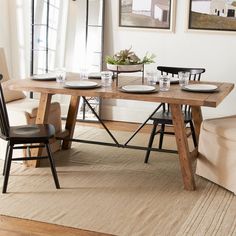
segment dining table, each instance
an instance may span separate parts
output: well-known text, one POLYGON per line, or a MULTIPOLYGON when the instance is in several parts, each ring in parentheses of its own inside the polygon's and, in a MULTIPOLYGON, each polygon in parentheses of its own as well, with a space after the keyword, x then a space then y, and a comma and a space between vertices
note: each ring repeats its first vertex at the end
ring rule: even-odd
MULTIPOLYGON (((216 82, 202 81, 197 83, 217 85, 217 91, 211 92, 191 92, 182 90, 178 84, 171 84, 169 91, 160 91, 157 83, 156 87, 156 91, 152 93, 136 93, 124 92, 121 88, 126 85, 138 85, 143 83, 141 77, 133 76, 123 76, 119 75, 119 86, 117 86, 115 81, 113 81, 112 86, 108 87, 97 86, 89 89, 87 88, 69 88, 64 86, 63 83, 57 83, 56 81, 36 80, 30 78, 19 80, 12 80, 9 88, 13 90, 32 92, 36 92, 40 94, 40 98, 38 111, 36 121, 37 124, 42 124, 47 123, 52 96, 56 94, 66 95, 70 95, 70 100, 68 112, 65 123, 65 127, 60 135, 59 135, 62 140, 62 149, 70 149, 72 141, 76 141, 73 136, 77 119, 77 116, 79 104, 81 98, 92 97, 98 97, 102 99, 124 99, 128 101, 132 100, 157 103, 157 108, 162 103, 168 103, 172 112, 173 122, 173 126, 176 140, 180 166, 183 182, 184 189, 189 190, 195 190, 196 187, 194 178, 193 163, 194 158, 196 159, 198 153, 196 147, 194 150, 190 150, 187 138, 181 107, 184 104, 191 106, 192 115, 197 139, 199 138, 201 124, 203 119, 202 114, 201 107, 217 107, 234 88, 234 84, 226 82, 216 82)), ((123 147, 121 148, 129 147, 127 143, 123 144, 118 143, 107 127, 104 126, 114 140, 115 143, 110 146, 123 147)), ((78 81, 79 79, 78 75, 67 76, 67 81, 78 81)), ((34 150, 34 155, 40 155, 42 151, 41 149, 34 150)), ((101 80, 88 80, 91 81, 95 81, 99 85, 101 80)), ((32 166, 37 166, 37 162, 32 161, 32 166)), ((98 114, 94 114, 98 117, 101 122, 102 120, 98 114)), ((150 116, 147 111, 147 118, 146 122, 150 116)), ((90 141, 90 143, 99 144, 103 144, 90 141)))

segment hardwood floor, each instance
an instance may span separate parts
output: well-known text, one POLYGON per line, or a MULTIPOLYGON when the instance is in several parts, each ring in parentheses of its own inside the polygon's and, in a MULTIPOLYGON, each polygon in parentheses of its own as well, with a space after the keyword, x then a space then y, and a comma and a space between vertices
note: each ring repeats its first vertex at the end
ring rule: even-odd
POLYGON ((104 234, 90 231, 83 230, 67 227, 50 224, 39 222, 27 220, 4 216, 0 216, 0 235, 3 236, 78 236, 108 236, 108 234, 104 234))
MULTIPOLYGON (((4 216, 0 216, 0 236, 78 236, 76 235, 83 236, 109 236, 106 234, 78 229, 56 225, 39 222, 28 220, 20 219, 12 217, 4 216)), ((108 121, 106 124, 111 130, 133 131, 140 125, 132 123, 116 122, 112 122, 108 121)), ((80 122, 79 126, 80 125, 87 126, 102 127, 99 123, 92 123, 80 122)), ((151 125, 147 125, 140 131, 146 133, 150 133, 152 127, 151 125)))

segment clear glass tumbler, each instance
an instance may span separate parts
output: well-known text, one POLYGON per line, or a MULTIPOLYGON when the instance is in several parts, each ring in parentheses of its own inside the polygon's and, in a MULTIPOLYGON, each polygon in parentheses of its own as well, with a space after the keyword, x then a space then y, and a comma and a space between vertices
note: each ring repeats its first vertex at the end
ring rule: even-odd
POLYGON ((158 80, 157 72, 153 71, 147 71, 146 74, 146 80, 148 85, 156 85, 156 84, 158 80))
POLYGON ((110 87, 112 83, 112 77, 113 73, 110 71, 102 71, 101 74, 101 83, 103 87, 110 87))
POLYGON ((162 75, 160 78, 159 83, 160 91, 168 91, 170 88, 170 77, 166 75, 162 75))
POLYGON ((190 74, 189 72, 185 72, 181 71, 179 72, 178 73, 179 81, 179 85, 182 87, 188 85, 190 74))
POLYGON ((65 68, 61 68, 59 69, 55 69, 56 73, 56 82, 60 83, 64 83, 66 79, 66 69, 65 68))
POLYGON ((80 71, 80 79, 83 80, 87 80, 88 78, 88 70, 86 68, 82 68, 80 71))

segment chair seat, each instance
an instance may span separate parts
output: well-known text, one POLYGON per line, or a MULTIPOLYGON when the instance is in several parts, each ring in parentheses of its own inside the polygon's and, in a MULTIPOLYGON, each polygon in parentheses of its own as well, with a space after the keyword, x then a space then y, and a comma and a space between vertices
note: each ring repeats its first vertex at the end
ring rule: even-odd
MULTIPOLYGON (((159 124, 165 123, 163 124, 173 124, 172 116, 171 112, 165 111, 166 112, 161 111, 159 112, 157 112, 151 117, 151 121, 152 119, 155 123, 155 119, 156 121, 157 119, 159 124)), ((190 112, 183 112, 183 114, 184 122, 187 123, 192 120, 192 117, 190 112)))
POLYGON ((45 139, 49 139, 53 137, 55 134, 55 129, 53 125, 49 124, 33 124, 35 125, 30 125, 16 126, 10 127, 9 138, 11 140, 13 140, 13 142, 27 143, 36 142, 45 141, 45 139))
MULTIPOLYGON (((171 132, 166 132, 165 129, 165 125, 173 125, 172 115, 170 111, 169 110, 169 105, 171 105, 166 103, 162 103, 156 108, 158 109, 162 107, 162 111, 155 112, 155 114, 149 119, 153 121, 153 127, 149 140, 148 145, 148 149, 146 153, 145 159, 144 163, 148 163, 148 161, 153 142, 154 138, 155 135, 160 134, 159 143, 159 151, 160 149, 161 151, 163 142, 164 134, 174 134, 171 132), (157 132, 156 130, 158 125, 161 125, 161 127, 157 132)), ((179 76, 179 72, 188 72, 188 76, 187 76, 189 80, 198 81, 200 81, 201 75, 201 74, 205 72, 205 68, 188 68, 176 67, 162 66, 158 66, 157 68, 161 73, 161 75, 168 76, 177 77, 179 76)), ((197 140, 194 128, 194 122, 193 124, 190 108, 190 106, 182 104, 183 119, 186 127, 187 124, 191 125, 190 126, 193 142, 195 147, 197 147, 197 140)))
POLYGON ((236 141, 236 116, 227 116, 229 117, 224 117, 212 119, 205 120, 202 124, 202 129, 215 134, 221 137, 234 141, 236 141))

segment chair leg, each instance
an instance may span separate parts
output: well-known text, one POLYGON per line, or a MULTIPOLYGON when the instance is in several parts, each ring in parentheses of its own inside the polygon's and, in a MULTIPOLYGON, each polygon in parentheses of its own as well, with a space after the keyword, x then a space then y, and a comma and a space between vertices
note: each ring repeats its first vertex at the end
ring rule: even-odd
POLYGON ((10 171, 12 159, 13 146, 10 145, 8 153, 6 165, 5 172, 4 180, 3 185, 2 193, 6 193, 7 189, 8 182, 10 171))
POLYGON ((3 176, 5 176, 6 170, 6 165, 9 151, 9 146, 10 146, 8 141, 7 145, 5 157, 3 171, 2 175, 3 173, 3 176))
POLYGON ((159 149, 162 149, 163 139, 164 138, 165 124, 162 124, 161 127, 160 134, 159 145, 159 149))
POLYGON ((52 155, 50 147, 48 143, 45 143, 45 144, 47 151, 50 164, 51 168, 51 171, 54 179, 55 185, 57 189, 60 189, 60 186, 56 170, 53 158, 52 159, 52 155))
MULTIPOLYGON (((150 137, 148 145, 148 148, 151 148, 152 146, 156 131, 157 125, 158 124, 154 124, 153 127, 150 137)), ((150 154, 150 150, 147 150, 144 163, 148 163, 149 156, 150 154)))
POLYGON ((193 141, 195 149, 197 147, 198 145, 195 132, 194 126, 192 121, 190 121, 190 127, 193 141))

